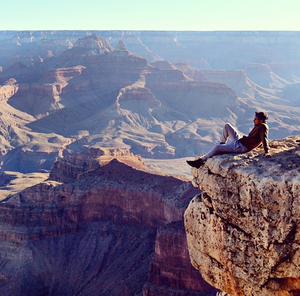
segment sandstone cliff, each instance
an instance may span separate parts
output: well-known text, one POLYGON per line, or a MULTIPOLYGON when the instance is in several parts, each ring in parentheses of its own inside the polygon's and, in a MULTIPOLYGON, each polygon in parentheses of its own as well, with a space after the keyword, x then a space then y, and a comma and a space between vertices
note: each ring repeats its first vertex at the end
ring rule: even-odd
POLYGON ((271 150, 274 155, 270 158, 264 158, 255 151, 235 156, 229 155, 219 156, 209 159, 201 169, 192 169, 194 185, 202 190, 202 193, 194 197, 185 213, 185 224, 191 261, 193 265, 209 283, 233 296, 238 295, 299 295, 300 290, 299 251, 299 229, 300 222, 299 209, 300 205, 299 200, 300 181, 299 177, 300 149, 300 135, 271 142, 271 150))

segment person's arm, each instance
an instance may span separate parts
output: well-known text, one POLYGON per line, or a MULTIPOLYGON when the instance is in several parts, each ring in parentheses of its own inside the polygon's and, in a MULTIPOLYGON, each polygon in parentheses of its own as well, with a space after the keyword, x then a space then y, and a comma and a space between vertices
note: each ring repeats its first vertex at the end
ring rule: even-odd
POLYGON ((266 125, 262 124, 260 130, 260 138, 263 145, 264 150, 265 152, 265 156, 269 156, 269 151, 268 134, 268 129, 266 125))

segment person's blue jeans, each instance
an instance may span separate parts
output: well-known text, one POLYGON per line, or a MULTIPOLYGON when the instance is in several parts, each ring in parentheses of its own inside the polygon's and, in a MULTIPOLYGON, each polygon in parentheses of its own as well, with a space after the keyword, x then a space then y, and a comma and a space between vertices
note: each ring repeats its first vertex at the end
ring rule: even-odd
POLYGON ((244 153, 248 151, 248 149, 240 143, 239 138, 240 140, 241 136, 238 130, 236 130, 233 126, 229 124, 225 124, 222 135, 221 142, 225 144, 219 144, 212 148, 206 155, 201 158, 205 160, 212 157, 216 155, 231 153, 235 153, 237 154, 244 153), (227 141, 229 138, 230 142, 228 144, 227 141))

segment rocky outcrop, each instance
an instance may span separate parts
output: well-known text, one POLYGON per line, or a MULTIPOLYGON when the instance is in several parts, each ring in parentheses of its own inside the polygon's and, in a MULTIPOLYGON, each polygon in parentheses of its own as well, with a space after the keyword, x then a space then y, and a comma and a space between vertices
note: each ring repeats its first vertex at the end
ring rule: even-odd
POLYGON ((141 157, 134 155, 127 149, 113 148, 90 148, 84 152, 78 153, 74 155, 65 157, 59 161, 55 162, 51 170, 49 178, 52 180, 65 183, 71 182, 76 180, 79 175, 89 171, 94 170, 108 163, 113 159, 117 159, 118 161, 137 168, 146 170, 146 167, 141 158, 141 157))
MULTIPOLYGON (((41 170, 50 170, 53 164, 57 159, 62 157, 65 152, 68 152, 63 148, 58 148, 53 145, 51 149, 47 149, 44 152, 42 148, 40 152, 39 150, 24 148, 24 146, 20 146, 14 149, 7 151, 6 152, 1 159, 3 163, 1 163, 0 171, 17 171, 25 173, 34 172, 41 170)), ((41 143, 41 147, 43 148, 43 144, 41 143)))
POLYGON ((118 107, 122 106, 122 102, 127 101, 135 100, 138 101, 145 101, 154 106, 161 106, 161 103, 157 100, 153 94, 148 88, 136 86, 136 87, 129 86, 129 87, 121 89, 118 96, 117 97, 116 104, 118 107))
POLYGON ((289 82, 275 74, 272 70, 270 66, 268 64, 256 63, 248 63, 245 68, 246 71, 251 80, 252 80, 256 83, 264 87, 273 88, 281 88, 288 84, 289 84, 289 82))
POLYGON ((2 85, 0 85, 0 101, 6 101, 14 95, 18 90, 18 85, 14 84, 17 82, 13 79, 7 81, 2 85))
POLYGON ((185 224, 191 261, 194 267, 200 271, 204 279, 214 286, 232 295, 299 295, 300 287, 299 254, 299 227, 300 223, 299 208, 299 190, 300 136, 295 136, 271 142, 271 150, 274 155, 270 158, 264 158, 254 151, 241 155, 232 156, 226 155, 208 159, 204 166, 199 169, 192 169, 194 178, 193 183, 202 190, 202 193, 194 197, 185 213, 185 224))
POLYGON ((106 54, 112 52, 113 50, 109 43, 104 39, 100 37, 96 34, 92 34, 92 35, 86 37, 80 38, 75 42, 73 48, 68 51, 65 52, 65 54, 70 53, 80 55, 84 54, 89 56, 106 54))
POLYGON ((203 118, 224 117, 231 116, 232 112, 238 112, 239 106, 235 92, 230 88, 224 84, 208 82, 190 81, 167 81, 163 78, 159 81, 152 81, 146 76, 146 85, 151 91, 161 102, 161 103, 169 106, 179 112, 186 114, 190 119, 203 118), (184 97, 184 104, 181 103, 184 97))
POLYGON ((81 74, 85 67, 79 65, 74 67, 52 69, 44 73, 43 77, 39 80, 30 84, 24 83, 20 84, 16 92, 9 101, 9 104, 18 109, 26 112, 31 114, 35 116, 42 114, 46 114, 51 111, 62 108, 61 100, 60 96, 64 88, 68 85, 68 81, 75 78, 81 74))
POLYGON ((115 51, 128 51, 124 42, 125 41, 119 40, 118 44, 115 48, 115 51))
POLYGON ((112 54, 114 56, 125 56, 132 55, 128 50, 124 42, 125 41, 120 40, 119 41, 112 54))
POLYGON ((15 177, 5 173, 1 173, 0 176, 0 187, 5 187, 8 183, 9 185, 9 182, 13 180, 15 177))
POLYGON ((45 73, 40 81, 40 83, 50 83, 57 82, 66 83, 71 79, 75 77, 80 75, 85 68, 84 66, 78 65, 80 66, 76 66, 67 68, 60 68, 52 69, 45 73))

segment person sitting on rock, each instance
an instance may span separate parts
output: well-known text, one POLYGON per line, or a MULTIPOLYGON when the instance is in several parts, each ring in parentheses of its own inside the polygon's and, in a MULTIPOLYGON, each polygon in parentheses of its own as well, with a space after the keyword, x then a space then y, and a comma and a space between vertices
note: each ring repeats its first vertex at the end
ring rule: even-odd
POLYGON ((230 124, 225 124, 222 135, 221 143, 213 148, 205 155, 203 157, 193 161, 186 161, 191 166, 197 168, 204 164, 207 159, 217 155, 229 153, 238 153, 236 154, 244 153, 250 151, 258 146, 262 143, 265 152, 265 156, 269 157, 268 131, 269 129, 266 121, 268 118, 266 113, 262 112, 255 112, 254 123, 254 128, 250 132, 248 136, 241 137, 239 132, 230 124), (228 138, 231 142, 226 143, 228 138))

